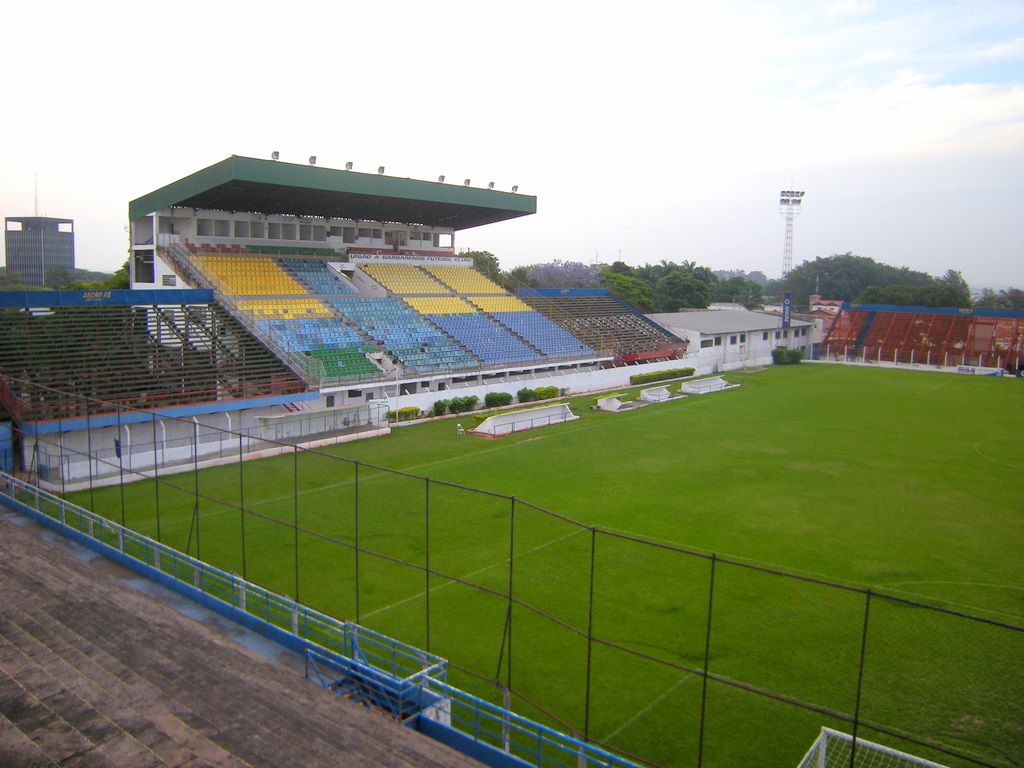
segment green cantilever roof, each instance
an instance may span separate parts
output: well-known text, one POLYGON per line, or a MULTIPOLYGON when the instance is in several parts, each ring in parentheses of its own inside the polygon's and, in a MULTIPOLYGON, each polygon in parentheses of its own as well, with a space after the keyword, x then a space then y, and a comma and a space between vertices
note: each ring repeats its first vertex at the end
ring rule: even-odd
POLYGON ((235 156, 226 159, 129 202, 129 216, 131 220, 171 207, 368 220, 453 228, 460 230, 536 213, 536 197, 488 189, 363 173, 235 156))

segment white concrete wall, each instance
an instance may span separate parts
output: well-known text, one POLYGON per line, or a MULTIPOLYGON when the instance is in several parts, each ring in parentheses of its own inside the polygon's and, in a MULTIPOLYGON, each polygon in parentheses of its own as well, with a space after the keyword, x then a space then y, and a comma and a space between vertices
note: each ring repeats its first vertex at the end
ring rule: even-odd
POLYGON ((630 377, 639 374, 692 367, 696 369, 694 376, 699 376, 747 367, 771 364, 770 350, 766 355, 736 360, 724 365, 721 354, 715 354, 718 350, 701 350, 709 354, 632 366, 532 378, 515 376, 491 381, 486 384, 437 392, 418 393, 413 395, 392 396, 386 399, 389 410, 396 411, 400 408, 416 407, 423 411, 429 411, 437 400, 476 395, 482 408, 484 397, 491 392, 507 392, 514 396, 517 391, 524 388, 535 389, 540 387, 555 386, 567 396, 631 387, 630 377))

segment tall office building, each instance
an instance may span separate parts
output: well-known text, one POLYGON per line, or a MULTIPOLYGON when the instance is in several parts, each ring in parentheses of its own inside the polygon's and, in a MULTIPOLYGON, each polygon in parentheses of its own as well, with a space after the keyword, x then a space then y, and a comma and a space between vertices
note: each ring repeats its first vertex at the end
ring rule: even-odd
POLYGON ((18 273, 24 285, 44 286, 47 269, 57 266, 66 267, 73 275, 75 268, 74 231, 73 220, 34 216, 30 217, 5 217, 5 265, 8 272, 18 273))

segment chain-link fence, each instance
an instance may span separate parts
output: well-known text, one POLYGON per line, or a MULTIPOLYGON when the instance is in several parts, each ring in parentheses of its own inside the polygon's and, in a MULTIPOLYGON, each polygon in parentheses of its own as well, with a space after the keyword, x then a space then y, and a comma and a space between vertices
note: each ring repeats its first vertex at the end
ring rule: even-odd
POLYGON ((190 430, 198 445, 182 448, 200 457, 199 443, 216 446, 228 461, 215 467, 127 465, 107 448, 55 434, 36 434, 34 455, 87 464, 98 478, 115 474, 125 482, 103 489, 89 481, 73 500, 168 545, 341 619, 348 619, 450 660, 453 684, 497 703, 509 702, 522 714, 651 764, 667 766, 795 765, 825 725, 948 765, 1020 766, 1024 763, 1024 627, 635 538, 581 524, 517 499, 344 459, 324 452, 207 426, 190 430))

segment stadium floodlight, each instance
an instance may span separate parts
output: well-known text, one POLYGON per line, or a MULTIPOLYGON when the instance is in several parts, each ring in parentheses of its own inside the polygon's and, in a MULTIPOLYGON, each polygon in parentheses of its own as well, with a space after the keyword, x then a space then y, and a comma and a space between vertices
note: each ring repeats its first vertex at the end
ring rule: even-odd
POLYGON ((496 182, 490 181, 487 186, 488 188, 493 190, 496 182))
POLYGON ((800 213, 802 200, 805 191, 783 190, 780 193, 779 212, 785 218, 786 224, 782 273, 782 279, 786 278, 793 268, 793 223, 795 216, 800 213))
POLYGON ((345 163, 345 170, 350 171, 353 169, 353 162, 349 161, 345 163))
POLYGON ((445 174, 444 176, 443 174, 438 176, 438 182, 443 183, 445 180, 445 174))
POLYGON ((308 162, 311 166, 316 164, 317 159, 315 155, 311 155, 308 159, 308 162))
POLYGON ((271 155, 271 159, 275 161, 279 160, 280 156, 280 155, 279 151, 272 151, 271 155))
POLYGON ((385 166, 382 165, 378 167, 377 172, 379 174, 384 174, 385 170, 385 166))
POLYGON ((511 192, 513 193, 517 193, 518 191, 518 185, 513 185, 511 188, 511 192))
POLYGON ((469 186, 471 183, 471 179, 467 178, 463 181, 464 186, 469 186))

